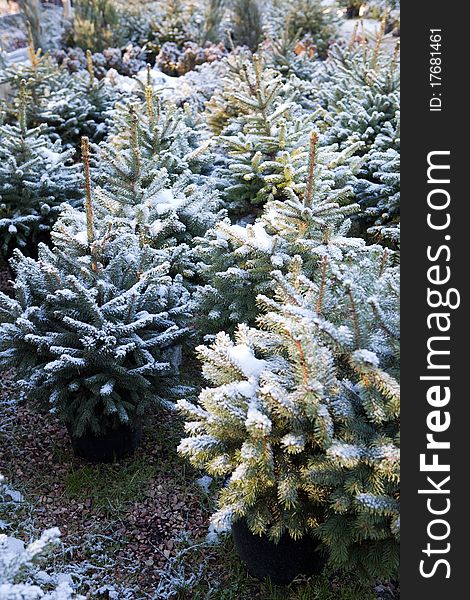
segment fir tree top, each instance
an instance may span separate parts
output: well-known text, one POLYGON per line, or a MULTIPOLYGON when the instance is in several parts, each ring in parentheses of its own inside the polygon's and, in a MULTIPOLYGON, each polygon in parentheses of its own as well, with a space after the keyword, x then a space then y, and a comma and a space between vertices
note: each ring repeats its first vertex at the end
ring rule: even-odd
POLYGON ((151 86, 145 86, 145 100, 138 102, 134 101, 117 104, 112 117, 112 130, 106 144, 101 145, 109 155, 125 152, 129 152, 138 147, 141 161, 149 161, 155 166, 166 169, 172 181, 176 182, 183 175, 192 180, 203 183, 212 169, 214 158, 210 148, 210 141, 189 104, 179 108, 167 101, 163 102, 154 92, 151 86))
MULTIPOLYGON (((159 138, 157 112, 148 112, 145 117, 132 105, 127 108, 126 118, 120 122, 117 136, 112 142, 96 147, 92 173, 99 183, 93 191, 97 213, 101 227, 105 229, 111 224, 132 231, 145 243, 151 245, 171 266, 171 273, 181 273, 189 283, 196 271, 196 259, 192 247, 193 237, 202 235, 223 216, 218 195, 210 179, 202 178, 204 183, 194 182, 189 167, 192 159, 176 155, 169 139, 159 138), (174 160, 187 167, 178 178, 172 177, 162 163, 169 167, 174 160), (169 142, 166 150, 151 145, 158 142, 164 146, 169 142), (148 130, 142 127, 141 117, 147 119, 148 130)), ((197 155, 197 150, 189 154, 197 155)), ((156 106, 151 102, 152 109, 156 106)))

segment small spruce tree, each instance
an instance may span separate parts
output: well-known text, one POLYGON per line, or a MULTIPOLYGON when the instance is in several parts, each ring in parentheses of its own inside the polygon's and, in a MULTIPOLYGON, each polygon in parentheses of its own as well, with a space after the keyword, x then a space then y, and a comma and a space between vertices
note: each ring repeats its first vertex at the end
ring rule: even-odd
POLYGON ((363 146, 359 153, 365 158, 355 184, 356 198, 362 209, 356 221, 357 233, 365 234, 370 227, 369 236, 373 237, 378 228, 387 237, 386 227, 390 227, 390 237, 399 222, 399 157, 400 149, 399 76, 398 45, 392 55, 381 48, 384 21, 376 42, 372 47, 363 38, 357 42, 355 38, 347 48, 333 47, 325 64, 326 75, 314 94, 322 107, 314 114, 321 117, 318 124, 324 132, 328 143, 336 143, 344 147, 352 142, 363 141, 363 146))
POLYGON ((344 258, 351 253, 363 251, 364 241, 346 237, 351 223, 347 217, 359 210, 357 205, 349 204, 352 193, 350 151, 334 152, 318 146, 318 134, 313 132, 310 141, 310 158, 306 166, 306 174, 303 181, 298 183, 296 194, 292 189, 285 190, 284 199, 268 201, 259 217, 255 221, 249 219, 233 224, 227 219, 208 232, 198 245, 196 251, 201 258, 200 271, 203 284, 196 293, 197 312, 202 323, 201 327, 208 335, 223 328, 230 332, 237 323, 253 324, 257 314, 256 297, 260 293, 273 295, 273 283, 270 274, 274 267, 287 271, 294 255, 299 255, 304 259, 306 271, 309 275, 322 267, 322 261, 325 254, 344 258))
POLYGON ((325 6, 317 0, 290 0, 274 4, 272 19, 273 25, 272 37, 278 38, 285 34, 289 40, 299 43, 310 43, 316 56, 325 58, 331 41, 336 37, 338 20, 334 9, 330 6, 325 6))
POLYGON ((240 46, 244 46, 254 51, 263 40, 264 36, 263 25, 263 14, 258 0, 232 0, 229 5, 230 19, 230 31, 233 43, 240 46))
MULTIPOLYGON (((284 83, 280 73, 265 66, 264 55, 254 55, 251 61, 234 59, 228 59, 232 63, 225 79, 225 91, 214 98, 209 107, 210 115, 216 117, 218 125, 225 114, 226 123, 217 139, 217 145, 222 156, 221 167, 215 169, 214 175, 221 178, 224 183, 224 192, 230 216, 238 218, 256 214, 265 202, 275 199, 285 199, 293 193, 300 194, 304 190, 309 157, 309 137, 313 128, 312 115, 308 113, 296 102, 297 89, 288 82, 284 83)), ((348 158, 352 157, 361 145, 360 141, 348 145, 348 158)), ((318 153, 320 161, 322 153, 329 154, 337 148, 332 146, 318 153)), ((323 136, 320 141, 321 146, 327 145, 323 136)), ((351 171, 356 161, 351 158, 351 171)))
POLYGON ((181 400, 179 406, 186 419, 186 436, 179 445, 179 452, 211 475, 225 477, 212 523, 217 530, 226 530, 233 521, 244 517, 254 534, 265 534, 277 542, 286 531, 294 538, 312 534, 324 542, 332 565, 370 579, 396 577, 399 553, 399 422, 398 353, 398 270, 388 264, 388 252, 377 246, 345 261, 329 257, 311 280, 302 274, 300 257, 295 258, 288 276, 276 271, 272 275, 278 286, 275 299, 260 296, 258 300, 263 311, 258 328, 238 327, 234 341, 224 332, 218 334, 213 345, 197 348, 209 386, 202 390, 198 403, 181 400))
POLYGON ((76 149, 80 144, 80 137, 85 134, 96 143, 104 138, 107 130, 106 121, 119 96, 116 90, 102 81, 98 81, 94 75, 91 53, 87 52, 87 70, 71 73, 63 66, 59 66, 47 55, 42 55, 40 49, 36 50, 31 40, 29 49, 30 65, 11 65, 4 68, 0 75, 0 82, 9 84, 11 101, 7 104, 7 121, 13 121, 19 108, 19 92, 21 86, 25 86, 31 99, 27 107, 28 122, 32 125, 46 124, 48 134, 53 141, 60 139, 63 146, 76 149))
POLYGON ((189 179, 202 183, 210 175, 214 161, 214 156, 210 149, 210 141, 201 124, 189 105, 180 108, 168 102, 162 102, 154 92, 151 86, 145 86, 145 99, 140 102, 135 101, 117 104, 112 116, 108 141, 110 151, 129 152, 133 143, 138 143, 141 160, 151 161, 157 166, 166 169, 172 181, 176 182, 183 174, 189 179))
POLYGON ((10 61, 2 61, 0 73, 0 80, 2 84, 7 84, 11 89, 11 95, 13 98, 13 105, 10 109, 14 116, 17 109, 17 102, 14 101, 17 97, 21 86, 25 85, 32 98, 32 105, 28 108, 28 112, 35 110, 41 97, 47 93, 52 81, 56 79, 58 75, 58 71, 48 53, 43 53, 41 48, 36 49, 33 37, 30 30, 29 34, 28 57, 28 62, 21 64, 14 63, 10 64, 10 61))
POLYGON ((120 40, 116 38, 117 26, 119 22, 119 15, 115 5, 111 0, 76 0, 74 4, 74 11, 71 31, 69 34, 74 45, 80 47, 84 50, 91 49, 97 53, 107 48, 119 45, 120 40))
POLYGON ((20 384, 26 395, 54 412, 71 427, 74 435, 81 436, 86 432, 103 433, 123 423, 132 425, 141 418, 150 405, 166 399, 175 389, 178 353, 177 348, 186 331, 189 298, 179 275, 173 278, 168 274, 169 266, 157 252, 142 242, 134 233, 111 228, 96 228, 93 210, 94 203, 89 170, 88 140, 83 138, 83 151, 85 170, 85 213, 68 207, 57 224, 53 249, 40 244, 38 260, 28 259, 16 250, 11 266, 16 273, 15 299, 0 294, 0 365, 17 369, 20 384))
POLYGON ((170 273, 184 276, 185 285, 193 285, 197 270, 196 263, 198 259, 193 248, 193 238, 202 236, 225 214, 221 209, 219 196, 210 180, 203 178, 204 183, 195 183, 188 165, 193 164, 191 157, 180 156, 172 145, 172 136, 165 132, 160 138, 159 131, 149 124, 149 130, 142 126, 138 111, 131 105, 128 109, 125 120, 121 121, 118 135, 108 143, 101 145, 97 153, 96 177, 100 184, 95 188, 96 210, 103 228, 107 227, 109 223, 131 231, 147 244, 151 245, 170 265, 170 273), (170 177, 177 170, 184 170, 178 177, 170 177), (170 173, 163 165, 173 169, 170 173))
POLYGON ((174 43, 176 49, 181 48, 186 41, 198 42, 203 38, 205 21, 204 16, 204 4, 193 0, 159 0, 155 5, 155 9, 151 13, 149 37, 146 44, 149 58, 156 56, 160 50, 163 44, 167 42, 174 43))
POLYGON ((4 256, 8 256, 16 246, 33 255, 35 246, 40 241, 47 241, 50 230, 59 213, 61 203, 65 201, 73 203, 78 201, 79 196, 80 176, 77 168, 71 161, 74 151, 63 149, 59 139, 53 144, 45 134, 45 126, 29 127, 27 114, 28 98, 25 83, 20 88, 18 104, 18 116, 15 124, 5 124, 0 127, 0 232, 2 241, 0 250, 4 256))
POLYGON ((229 208, 234 215, 242 215, 252 211, 254 205, 262 205, 266 200, 281 195, 287 187, 295 189, 305 170, 306 162, 305 142, 308 137, 307 119, 301 113, 293 98, 293 90, 283 84, 280 74, 265 67, 263 57, 256 53, 250 61, 244 52, 240 65, 240 59, 229 59, 232 63, 227 76, 226 86, 220 102, 216 98, 209 108, 211 112, 223 110, 224 105, 236 114, 229 118, 218 139, 218 147, 226 156, 226 165, 215 173, 227 182, 225 192, 229 208))

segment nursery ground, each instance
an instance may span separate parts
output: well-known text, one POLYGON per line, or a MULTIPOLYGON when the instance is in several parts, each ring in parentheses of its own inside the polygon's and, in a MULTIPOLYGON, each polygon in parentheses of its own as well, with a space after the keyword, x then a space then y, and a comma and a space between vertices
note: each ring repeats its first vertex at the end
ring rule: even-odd
POLYGON ((355 581, 328 575, 305 582, 296 582, 286 589, 258 582, 249 577, 234 552, 229 538, 214 546, 206 542, 208 520, 212 507, 208 496, 196 481, 200 475, 178 458, 175 448, 181 435, 181 424, 177 415, 169 411, 157 411, 146 422, 144 443, 134 457, 111 465, 91 465, 73 457, 65 428, 52 418, 40 415, 13 400, 17 394, 12 373, 4 373, 0 385, 2 413, 0 417, 0 466, 11 485, 24 496, 14 512, 0 517, 9 522, 15 535, 26 540, 48 527, 58 526, 62 533, 62 549, 56 559, 55 567, 71 573, 81 582, 81 591, 93 598, 125 598, 247 600, 254 598, 270 600, 393 600, 399 597, 398 589, 389 584, 366 589, 355 581))

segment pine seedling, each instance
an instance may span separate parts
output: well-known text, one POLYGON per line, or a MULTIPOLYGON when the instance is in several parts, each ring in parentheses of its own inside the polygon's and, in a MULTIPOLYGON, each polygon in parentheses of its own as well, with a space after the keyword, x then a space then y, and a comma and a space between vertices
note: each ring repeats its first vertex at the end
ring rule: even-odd
POLYGON ((306 161, 303 181, 298 184, 297 193, 287 189, 283 199, 268 201, 257 219, 233 224, 228 220, 221 222, 200 241, 196 251, 201 259, 200 272, 204 284, 195 295, 200 308, 202 327, 208 334, 222 329, 231 331, 236 323, 253 324, 257 314, 256 297, 259 293, 273 295, 273 283, 270 273, 275 268, 284 270, 288 269, 295 254, 301 256, 305 262, 306 273, 310 275, 320 267, 323 256, 334 256, 339 260, 353 253, 361 253, 365 244, 363 240, 347 237, 351 222, 348 217, 355 214, 359 206, 350 203, 352 188, 348 185, 351 175, 348 167, 351 156, 347 153, 327 152, 319 146, 317 133, 313 132, 310 137, 309 157, 306 161))

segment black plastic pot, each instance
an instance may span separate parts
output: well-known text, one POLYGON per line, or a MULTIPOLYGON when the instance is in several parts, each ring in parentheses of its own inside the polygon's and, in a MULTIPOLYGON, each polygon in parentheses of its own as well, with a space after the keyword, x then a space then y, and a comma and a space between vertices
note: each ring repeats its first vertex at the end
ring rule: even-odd
POLYGON ((360 12, 360 8, 358 7, 347 7, 346 12, 346 18, 349 19, 357 18, 358 17, 360 12))
POLYGON ((100 435, 88 432, 79 437, 72 435, 70 425, 68 429, 73 449, 76 456, 87 460, 91 462, 108 463, 132 454, 138 446, 142 437, 142 426, 136 426, 132 427, 125 424, 121 424, 117 428, 111 429, 100 435))
POLYGON ((274 584, 285 585, 290 583, 299 575, 310 576, 321 572, 325 564, 325 560, 318 550, 318 544, 312 538, 307 536, 297 540, 292 539, 287 533, 283 535, 277 545, 266 536, 261 536, 253 534, 248 527, 245 518, 235 522, 232 526, 232 531, 235 547, 241 559, 245 562, 248 572, 253 576, 259 579, 270 578, 274 584))

